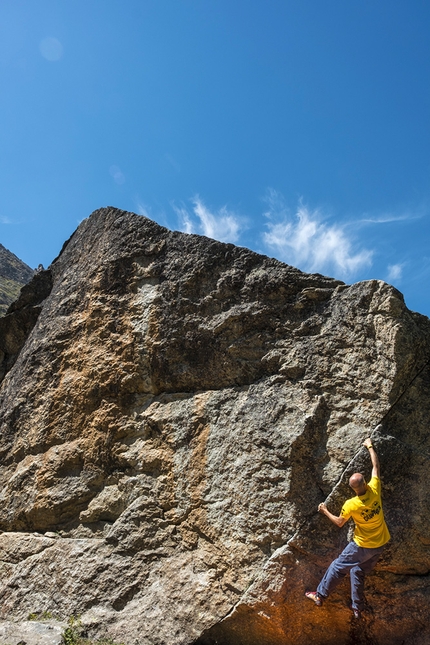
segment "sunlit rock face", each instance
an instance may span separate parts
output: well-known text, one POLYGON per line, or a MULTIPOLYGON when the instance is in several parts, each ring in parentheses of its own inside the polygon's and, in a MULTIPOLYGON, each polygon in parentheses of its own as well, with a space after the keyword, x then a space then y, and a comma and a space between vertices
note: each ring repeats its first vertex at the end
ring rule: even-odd
POLYGON ((1 499, 0 510, 1 616, 8 621, 46 610, 62 618, 79 613, 89 636, 110 638, 128 645, 273 645, 428 644, 430 519, 428 487, 430 395, 430 320, 407 310, 400 293, 385 283, 370 281, 348 286, 320 275, 310 275, 242 248, 168 230, 143 217, 110 208, 96 211, 79 227, 48 271, 38 274, 2 322, 0 410, 1 499), (336 513, 349 493, 346 480, 357 469, 370 476, 370 457, 360 443, 383 418, 383 428, 373 439, 382 463, 385 514, 393 539, 373 574, 367 577, 368 616, 358 628, 350 619, 348 579, 321 609, 304 599, 304 591, 315 586, 327 565, 347 541, 348 528, 339 530, 315 510, 329 496, 329 508, 336 513))

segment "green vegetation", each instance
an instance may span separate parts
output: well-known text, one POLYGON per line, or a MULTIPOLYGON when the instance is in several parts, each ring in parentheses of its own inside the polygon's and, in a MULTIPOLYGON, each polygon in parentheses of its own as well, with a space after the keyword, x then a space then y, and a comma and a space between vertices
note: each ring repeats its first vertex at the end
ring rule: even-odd
POLYGON ((79 617, 71 616, 68 621, 68 626, 65 630, 62 636, 63 641, 65 645, 83 645, 82 633, 82 629, 81 622, 79 617))
MULTIPOLYGON (((67 626, 62 635, 62 645, 125 645, 122 643, 118 643, 109 638, 104 638, 96 640, 91 640, 85 637, 84 630, 79 616, 71 616, 67 622, 67 626)), ((27 620, 32 621, 57 620, 61 620, 58 616, 47 610, 40 612, 33 612, 28 615, 27 620)))
POLYGON ((53 619, 57 618, 49 611, 46 610, 42 612, 38 612, 30 613, 28 616, 27 620, 32 621, 41 621, 46 620, 53 619))
POLYGON ((71 616, 68 621, 68 626, 62 635, 63 645, 125 645, 122 643, 116 643, 111 639, 104 639, 93 641, 94 640, 89 640, 83 636, 83 628, 79 617, 71 616))

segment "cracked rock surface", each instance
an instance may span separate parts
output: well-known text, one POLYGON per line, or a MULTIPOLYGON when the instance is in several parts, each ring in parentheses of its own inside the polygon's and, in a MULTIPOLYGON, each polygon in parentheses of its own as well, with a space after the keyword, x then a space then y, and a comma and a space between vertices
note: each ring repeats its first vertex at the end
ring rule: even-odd
POLYGON ((194 235, 172 232, 143 217, 109 208, 97 211, 81 224, 47 272, 38 273, 3 319, 0 331, 0 520, 1 618, 10 621, 23 620, 31 613, 49 612, 64 619, 79 614, 89 637, 113 639, 126 645, 324 645, 429 643, 430 504, 426 486, 430 451, 430 320, 407 309, 400 292, 380 280, 348 285, 320 275, 310 275, 248 250, 194 235), (383 418, 382 430, 371 435, 381 460, 385 513, 392 539, 374 573, 367 578, 368 611, 360 631, 350 620, 347 580, 321 609, 303 599, 305 589, 314 588, 325 568, 347 542, 348 528, 337 529, 315 510, 328 496, 330 509, 337 513, 349 492, 346 480, 357 469, 370 477, 371 463, 362 441, 383 418))
POLYGON ((53 620, 45 621, 29 621, 25 620, 19 621, 9 621, 0 621, 0 642, 4 645, 63 645, 64 641, 62 637, 64 631, 65 625, 53 620))

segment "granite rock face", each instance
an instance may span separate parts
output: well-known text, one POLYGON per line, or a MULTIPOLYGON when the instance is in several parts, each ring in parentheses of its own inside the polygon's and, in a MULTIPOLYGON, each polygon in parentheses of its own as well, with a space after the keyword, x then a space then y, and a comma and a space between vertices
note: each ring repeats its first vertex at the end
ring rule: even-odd
POLYGON ((97 211, 81 224, 48 271, 37 274, 3 320, 0 335, 1 384, 0 391, 0 521, 1 617, 10 621, 48 611, 63 619, 78 613, 89 636, 110 638, 128 645, 239 645, 424 644, 429 642, 430 570, 430 505, 426 487, 430 448, 430 320, 407 309, 399 292, 383 282, 370 281, 348 286, 336 280, 308 274, 248 250, 201 237, 168 231, 146 218, 110 208, 97 211), (327 497, 334 513, 348 496, 347 477, 357 469, 370 476, 370 460, 361 442, 382 419, 384 428, 372 435, 381 460, 385 513, 393 539, 373 574, 367 578, 368 615, 358 629, 349 616, 347 580, 321 609, 302 598, 305 588, 314 588, 327 565, 347 541, 348 528, 338 530, 315 510, 327 497))
POLYGON ((0 643, 7 645, 64 645, 63 635, 68 626, 55 620, 24 620, 20 621, 0 621, 0 643))

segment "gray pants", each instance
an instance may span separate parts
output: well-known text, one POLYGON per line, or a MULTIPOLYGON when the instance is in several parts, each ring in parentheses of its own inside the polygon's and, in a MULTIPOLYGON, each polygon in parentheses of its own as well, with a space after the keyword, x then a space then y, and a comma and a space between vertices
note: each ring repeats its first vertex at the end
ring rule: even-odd
POLYGON ((348 572, 350 573, 351 588, 352 608, 362 611, 364 604, 364 582, 365 574, 369 572, 373 569, 383 550, 384 546, 376 548, 369 548, 359 547, 353 540, 345 548, 342 552, 331 564, 327 570, 316 591, 323 597, 328 597, 335 588, 348 572))

